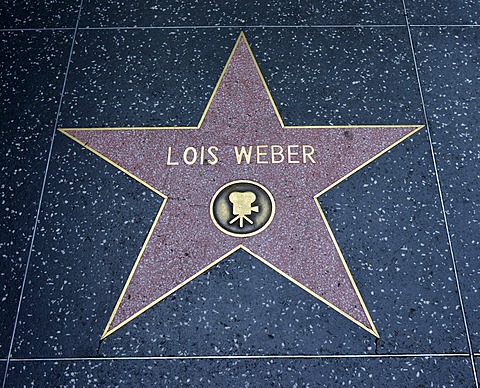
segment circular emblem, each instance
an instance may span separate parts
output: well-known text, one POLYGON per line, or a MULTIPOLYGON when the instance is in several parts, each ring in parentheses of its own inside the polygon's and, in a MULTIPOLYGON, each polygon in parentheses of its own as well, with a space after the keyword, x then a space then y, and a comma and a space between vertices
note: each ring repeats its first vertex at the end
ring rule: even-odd
POLYGON ((273 219, 275 211, 275 203, 272 194, 263 186, 255 182, 246 180, 239 180, 230 182, 220 188, 213 197, 210 203, 210 215, 215 226, 223 232, 231 236, 238 237, 248 237, 259 233, 269 226, 273 219))

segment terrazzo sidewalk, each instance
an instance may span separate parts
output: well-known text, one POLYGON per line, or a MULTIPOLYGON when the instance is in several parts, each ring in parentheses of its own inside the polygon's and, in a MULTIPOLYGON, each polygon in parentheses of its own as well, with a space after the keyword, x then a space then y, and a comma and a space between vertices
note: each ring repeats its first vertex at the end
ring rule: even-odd
POLYGON ((330 386, 432 386, 477 387, 480 364, 480 249, 479 204, 480 150, 478 91, 480 87, 480 5, 473 1, 306 2, 302 4, 277 1, 262 5, 254 1, 206 3, 147 0, 139 4, 85 0, 18 5, 9 0, 0 5, 2 153, 1 157, 0 365, 4 387, 33 386, 330 386), (237 203, 223 224, 213 199, 228 183, 241 180, 254 186, 230 189, 240 192, 270 193, 272 219, 241 237, 243 225, 260 222, 266 202, 237 203), (240 163, 237 147, 253 145, 253 162, 240 163), (295 260, 318 248, 310 263, 295 260), (176 281, 158 283, 161 275, 176 281), (125 149, 134 150, 124 158, 119 156, 125 149), (85 129, 98 128, 81 139, 85 129), (246 220, 236 225, 234 215, 246 220))

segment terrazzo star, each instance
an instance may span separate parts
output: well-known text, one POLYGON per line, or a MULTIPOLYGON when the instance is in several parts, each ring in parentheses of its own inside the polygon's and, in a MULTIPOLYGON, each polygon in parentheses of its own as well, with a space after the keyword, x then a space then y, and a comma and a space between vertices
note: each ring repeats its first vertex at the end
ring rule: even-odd
POLYGON ((149 232, 102 336, 106 337, 235 251, 243 249, 373 335, 378 333, 318 201, 319 196, 421 128, 417 126, 285 126, 281 118, 243 32, 236 43, 198 125, 194 127, 122 128, 99 128, 61 129, 63 133, 131 176, 165 199, 149 232), (159 155, 166 157, 160 164, 159 155))

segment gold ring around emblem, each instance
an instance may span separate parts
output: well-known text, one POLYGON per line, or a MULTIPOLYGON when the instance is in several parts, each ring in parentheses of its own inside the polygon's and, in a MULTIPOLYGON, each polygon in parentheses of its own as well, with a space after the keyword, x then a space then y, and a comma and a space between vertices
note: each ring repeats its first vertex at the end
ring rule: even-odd
POLYGON ((219 188, 212 198, 210 205, 210 215, 214 224, 219 230, 228 235, 236 237, 248 237, 259 233, 268 227, 272 221, 275 213, 275 202, 273 197, 269 190, 259 183, 247 180, 236 180, 228 183, 219 188))

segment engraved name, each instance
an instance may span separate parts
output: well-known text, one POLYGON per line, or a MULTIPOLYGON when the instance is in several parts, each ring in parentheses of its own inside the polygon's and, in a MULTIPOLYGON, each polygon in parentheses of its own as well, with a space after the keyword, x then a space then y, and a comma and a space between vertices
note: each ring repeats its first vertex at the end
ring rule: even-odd
MULTIPOLYGON (((244 164, 278 164, 282 163, 295 164, 317 163, 314 158, 315 150, 313 146, 309 145, 300 145, 296 144, 290 145, 276 145, 251 145, 233 146, 234 158, 232 161, 239 165, 244 164)), ((166 164, 169 166, 177 166, 182 164, 191 165, 197 164, 202 165, 216 165, 219 161, 219 147, 215 146, 205 146, 197 147, 189 146, 184 148, 183 152, 174 152, 171 146, 168 146, 166 154, 166 164)))

